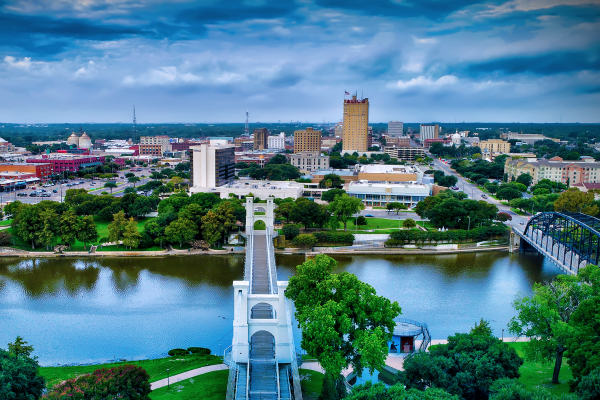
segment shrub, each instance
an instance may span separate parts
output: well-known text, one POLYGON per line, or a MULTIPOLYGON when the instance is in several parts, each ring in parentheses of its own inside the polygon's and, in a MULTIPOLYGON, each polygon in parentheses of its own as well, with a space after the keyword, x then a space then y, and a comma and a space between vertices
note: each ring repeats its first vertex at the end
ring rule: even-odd
POLYGON ((581 400, 591 400, 600 398, 600 369, 596 369, 588 375, 582 378, 577 388, 577 394, 581 400))
POLYGON ((503 235, 508 229, 502 225, 492 225, 475 228, 470 230, 452 230, 443 232, 435 231, 428 232, 404 230, 391 233, 389 239, 385 242, 385 246, 392 247, 400 246, 414 241, 423 243, 427 241, 432 242, 445 241, 458 242, 468 240, 475 240, 479 241, 503 235))
POLYGON ((368 224, 367 220, 364 216, 360 215, 362 216, 358 216, 356 220, 356 225, 359 226, 363 226, 368 224))
POLYGON ((413 219, 409 218, 405 220, 404 220, 402 225, 404 229, 405 228, 410 229, 416 227, 416 223, 413 219))
POLYGON ((311 234, 301 234, 294 238, 292 242, 293 244, 298 245, 302 247, 310 247, 314 246, 317 242, 315 235, 311 234))
POLYGON ((198 347, 191 347, 187 349, 191 354, 210 355, 211 353, 210 349, 206 348, 198 347))
POLYGON ((283 226, 282 231, 282 232, 285 236, 287 240, 292 240, 297 236, 298 236, 300 232, 300 228, 299 225, 295 224, 287 224, 283 226))
POLYGON ((0 245, 4 246, 7 245, 11 244, 12 235, 9 232, 5 231, 0 231, 0 245))
POLYGON ((177 349, 172 349, 168 351, 168 355, 171 356, 179 356, 186 355, 190 353, 189 350, 182 349, 180 348, 175 348, 177 349))
POLYGON ((131 365, 123 365, 108 369, 104 368, 94 371, 93 373, 80 376, 76 378, 65 381, 55 386, 44 398, 50 400, 68 400, 117 399, 142 400, 150 400, 149 394, 151 390, 150 386, 148 373, 142 367, 131 365))
POLYGON ((354 240, 354 235, 350 233, 338 232, 317 232, 313 234, 316 239, 318 243, 325 244, 325 243, 334 244, 353 244, 354 240))

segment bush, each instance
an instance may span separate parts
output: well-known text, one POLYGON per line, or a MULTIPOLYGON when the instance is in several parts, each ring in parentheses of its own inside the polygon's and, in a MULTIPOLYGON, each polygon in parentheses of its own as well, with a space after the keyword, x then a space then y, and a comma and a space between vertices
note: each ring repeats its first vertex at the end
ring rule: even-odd
POLYGON ((297 236, 298 236, 300 232, 300 228, 299 225, 295 224, 287 224, 283 226, 282 231, 282 232, 285 236, 287 240, 292 240, 297 236))
POLYGON ((210 349, 206 348, 198 347, 191 347, 187 349, 191 354, 210 355, 211 353, 210 349))
POLYGON ((168 355, 171 356, 181 356, 186 355, 190 353, 189 350, 182 349, 180 348, 175 348, 177 349, 172 349, 168 351, 168 355))
POLYGON ((0 231, 0 245, 3 246, 11 244, 12 235, 9 232, 5 231, 0 231))
POLYGON ((416 227, 416 223, 413 219, 409 218, 405 220, 404 220, 402 225, 404 229, 405 228, 410 229, 416 227))
POLYGON ((317 242, 315 235, 311 234, 301 234, 294 238, 292 242, 293 244, 298 245, 302 247, 310 247, 314 246, 317 242))
POLYGON ((122 365, 109 369, 103 368, 82 376, 62 382, 54 387, 51 392, 46 395, 43 399, 56 400, 120 399, 139 400, 150 400, 149 394, 151 390, 148 373, 142 367, 131 365, 122 365))
POLYGON ((482 241, 494 237, 500 236, 506 233, 507 229, 504 225, 492 225, 488 226, 480 227, 469 230, 452 230, 443 232, 435 231, 428 232, 407 230, 397 231, 390 234, 390 238, 384 243, 388 247, 396 247, 412 242, 418 243, 443 241, 458 242, 469 240, 482 241))
POLYGON ((368 224, 367 220, 364 216, 360 215, 362 216, 358 216, 356 220, 356 225, 359 226, 364 226, 368 224))
POLYGON ((581 400, 592 400, 600 398, 600 369, 596 369, 588 375, 582 378, 577 388, 577 394, 581 400))
POLYGON ((350 233, 338 232, 317 232, 313 234, 319 244, 353 244, 354 240, 354 235, 350 233))

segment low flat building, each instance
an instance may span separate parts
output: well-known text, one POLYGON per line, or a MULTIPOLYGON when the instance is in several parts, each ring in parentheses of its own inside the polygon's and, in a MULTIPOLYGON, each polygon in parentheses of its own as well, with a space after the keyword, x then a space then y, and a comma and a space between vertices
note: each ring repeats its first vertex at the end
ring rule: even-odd
POLYGON ((320 169, 322 170, 315 171, 304 177, 310 179, 313 183, 317 183, 321 181, 326 175, 333 174, 340 176, 341 180, 347 183, 358 180, 358 171, 351 169, 320 169))
POLYGON ((251 180, 240 180, 233 181, 229 184, 204 190, 204 192, 217 193, 224 199, 233 194, 239 198, 246 196, 252 193, 255 198, 259 198, 263 200, 269 197, 280 198, 291 198, 296 199, 302 196, 304 189, 304 185, 293 181, 273 181, 251 180))
MULTIPOLYGON (((40 157, 26 159, 26 163, 37 164, 45 164, 49 163, 53 165, 54 173, 61 173, 64 171, 70 171, 75 172, 81 169, 96 167, 105 163, 105 156, 92 156, 86 155, 86 156, 70 154, 62 154, 54 153, 47 155, 43 155, 40 157)), ((112 160, 119 165, 124 165, 123 159, 116 159, 112 160)))
POLYGON ((10 179, 10 173, 19 174, 25 174, 32 175, 42 180, 46 180, 50 178, 54 173, 54 165, 51 163, 41 163, 37 164, 27 163, 5 163, 0 165, 0 172, 5 174, 6 179, 10 179))
POLYGON ((298 168, 303 172, 310 172, 329 168, 330 156, 324 156, 319 152, 300 152, 302 153, 295 154, 290 157, 290 161, 292 165, 298 168))
POLYGON ((391 202, 398 202, 410 207, 414 206, 419 202, 432 194, 432 186, 425 184, 413 182, 409 183, 371 182, 366 181, 350 182, 347 192, 349 196, 360 199, 366 206, 379 206, 384 207, 391 202))
POLYGON ((397 159, 401 161, 414 161, 418 158, 425 158, 426 156, 425 150, 423 148, 411 147, 387 147, 387 145, 384 149, 384 153, 389 155, 392 159, 393 158, 397 159))
POLYGON ((523 143, 532 144, 536 143, 537 141, 548 140, 558 143, 560 142, 560 139, 550 138, 545 136, 541 134, 522 134, 515 132, 508 132, 502 135, 508 140, 516 140, 523 143))
POLYGON ((484 154, 493 154, 491 155, 500 154, 505 154, 510 153, 511 146, 509 142, 499 139, 490 139, 479 142, 479 146, 484 154))
POLYGON ((559 157, 554 157, 550 159, 538 159, 534 158, 522 159, 517 159, 507 158, 505 165, 505 173, 510 181, 519 177, 521 174, 528 173, 533 177, 534 184, 543 179, 548 179, 555 182, 560 182, 568 186, 576 184, 593 183, 600 183, 600 162, 596 162, 592 157, 584 156, 578 161, 565 161, 559 157))
POLYGON ((408 136, 389 136, 389 135, 385 137, 386 145, 387 146, 406 147, 410 147, 410 137, 408 136))
POLYGON ((434 143, 441 143, 445 146, 449 146, 452 144, 452 140, 450 139, 436 138, 430 139, 425 139, 423 145, 424 148, 427 149, 434 143))
POLYGON ((414 182, 421 181, 423 177, 423 172, 417 167, 397 165, 379 165, 381 164, 363 165, 357 164, 356 169, 358 173, 358 181, 375 181, 398 182, 414 182))

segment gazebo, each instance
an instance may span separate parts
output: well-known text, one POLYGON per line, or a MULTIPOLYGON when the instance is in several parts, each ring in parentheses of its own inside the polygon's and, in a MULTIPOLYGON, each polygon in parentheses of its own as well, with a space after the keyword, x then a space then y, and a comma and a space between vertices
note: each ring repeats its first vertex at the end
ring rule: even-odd
POLYGON ((413 320, 401 318, 395 318, 396 325, 393 334, 392 340, 388 342, 389 354, 402 354, 406 355, 416 351, 425 351, 431 341, 431 339, 427 325, 413 320))

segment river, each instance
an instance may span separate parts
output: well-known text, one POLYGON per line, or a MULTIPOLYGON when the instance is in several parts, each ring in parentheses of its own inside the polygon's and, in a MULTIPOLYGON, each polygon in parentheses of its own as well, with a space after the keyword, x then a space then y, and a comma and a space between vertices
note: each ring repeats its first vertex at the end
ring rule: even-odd
MULTIPOLYGON (((103 362, 114 359, 143 359, 165 355, 170 348, 196 346, 209 347, 215 352, 221 351, 231 344, 233 308, 232 280, 243 279, 243 255, 140 258, 59 258, 37 259, 0 258, 0 347, 4 348, 19 335, 33 345, 41 365, 103 362)), ((485 252, 448 255, 390 256, 335 256, 339 263, 336 272, 347 271, 373 286, 378 294, 400 302, 403 317, 427 323, 433 339, 442 339, 456 332, 466 332, 482 317, 490 321, 495 333, 500 336, 514 312, 511 304, 517 293, 530 294, 533 283, 548 280, 562 272, 552 263, 534 253, 485 252)), ((286 280, 295 273, 295 267, 304 261, 304 255, 277 255, 279 280, 286 280)), ((299 346, 299 333, 296 329, 297 342, 299 346)))

